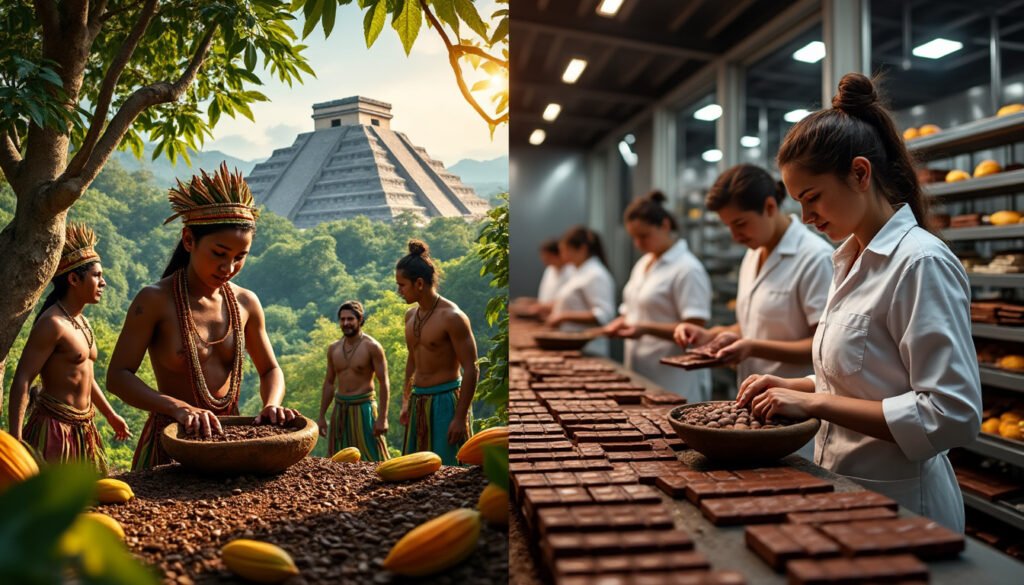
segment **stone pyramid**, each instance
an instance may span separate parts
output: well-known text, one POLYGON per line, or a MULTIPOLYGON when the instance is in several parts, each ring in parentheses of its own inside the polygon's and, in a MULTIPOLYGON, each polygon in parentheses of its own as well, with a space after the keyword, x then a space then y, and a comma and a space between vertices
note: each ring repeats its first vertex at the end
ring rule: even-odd
POLYGON ((323 222, 363 215, 373 219, 389 220, 408 210, 424 218, 461 216, 470 219, 482 217, 490 206, 455 175, 447 171, 442 163, 431 158, 424 149, 413 144, 405 134, 390 129, 391 104, 358 96, 313 105, 314 132, 299 134, 292 146, 275 150, 269 159, 257 165, 246 179, 260 205, 291 220, 297 227, 308 228, 323 222))

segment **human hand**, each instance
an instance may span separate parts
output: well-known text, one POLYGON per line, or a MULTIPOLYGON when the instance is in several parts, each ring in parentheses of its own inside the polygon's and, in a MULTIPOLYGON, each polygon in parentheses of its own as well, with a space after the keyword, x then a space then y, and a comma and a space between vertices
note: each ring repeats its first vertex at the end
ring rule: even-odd
POLYGON ((374 436, 381 436, 386 434, 389 428, 387 420, 386 415, 383 414, 376 419, 374 426, 374 436))
MULTIPOLYGON (((752 351, 752 345, 751 340, 743 338, 738 338, 720 349, 715 354, 716 358, 729 365, 733 365, 743 361, 749 357, 752 351)), ((717 336, 709 345, 715 345, 718 340, 717 336)), ((729 335, 735 334, 723 334, 718 337, 729 335)))
POLYGON ((186 405, 179 408, 175 413, 173 417, 175 421, 184 426, 186 435, 199 435, 207 439, 212 437, 212 432, 223 436, 223 430, 219 420, 215 414, 211 411, 191 406, 192 405, 186 405))
POLYGON ((690 323, 681 323, 674 329, 673 338, 676 344, 684 348, 693 345, 701 346, 707 343, 713 338, 708 330, 700 326, 690 323))
POLYGON ((320 416, 317 421, 319 432, 320 437, 327 437, 328 433, 328 424, 326 419, 324 416, 320 416))
POLYGON ((556 328, 564 322, 564 321, 561 315, 557 313, 551 313, 545 320, 545 325, 550 328, 556 328))
POLYGON ((114 432, 115 439, 122 442, 132 436, 131 432, 124 418, 116 414, 113 414, 106 418, 109 425, 110 425, 114 432))
POLYGON ((625 320, 625 317, 619 316, 614 319, 602 328, 602 334, 611 337, 618 336, 618 332, 623 328, 628 327, 625 320))
POLYGON ((266 405, 260 413, 254 420, 254 424, 260 424, 264 422, 268 422, 272 424, 283 425, 292 420, 301 416, 296 410, 276 405, 266 405))
POLYGON ((457 413, 456 415, 450 424, 448 429, 447 440, 450 445, 454 445, 465 441, 467 437, 467 422, 464 416, 459 416, 457 413))
POLYGON ((753 398, 751 411, 755 417, 766 421, 776 417, 795 419, 805 419, 812 416, 810 411, 811 401, 815 399, 815 394, 779 387, 772 387, 753 398))
POLYGON ((740 385, 736 401, 739 407, 743 407, 747 406, 753 398, 772 387, 785 387, 785 380, 777 376, 755 374, 747 377, 740 385))
POLYGON ((400 424, 404 426, 408 426, 409 422, 409 413, 407 405, 403 405, 400 412, 399 420, 400 424))

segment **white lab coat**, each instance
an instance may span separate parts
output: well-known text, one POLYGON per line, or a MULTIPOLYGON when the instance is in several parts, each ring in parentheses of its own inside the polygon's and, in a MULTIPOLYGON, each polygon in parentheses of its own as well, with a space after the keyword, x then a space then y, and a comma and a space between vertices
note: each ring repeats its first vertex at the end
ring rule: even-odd
MULTIPOLYGON (((742 261, 739 272, 736 311, 737 320, 744 338, 780 341, 795 341, 810 337, 824 310, 833 273, 831 254, 834 250, 826 241, 815 235, 795 216, 791 216, 791 223, 758 272, 759 250, 748 250, 742 261)), ((737 385, 753 374, 769 374, 787 378, 804 377, 814 372, 809 358, 806 364, 787 363, 757 358, 748 358, 737 365, 737 385)))
MULTIPOLYGON (((559 290, 554 302, 553 314, 577 311, 591 311, 600 325, 605 325, 615 316, 615 286, 613 277, 597 256, 592 256, 582 263, 568 280, 563 288, 559 290)), ((600 337, 586 344, 584 350, 592 354, 609 356, 609 340, 605 337, 600 337)), ((596 326, 576 323, 562 323, 559 328, 564 331, 580 331, 596 326)))
MULTIPOLYGON (((679 240, 647 269, 654 256, 646 253, 635 265, 623 292, 623 301, 619 310, 629 325, 641 322, 676 323, 689 319, 710 319, 711 285, 708 274, 700 262, 689 250, 685 240, 679 240)), ((689 402, 707 401, 710 397, 711 383, 710 371, 706 369, 688 371, 658 363, 661 358, 682 353, 681 349, 672 340, 646 335, 634 340, 625 340, 625 365, 665 389, 686 397, 689 402)))
POLYGON ((538 291, 538 301, 545 303, 553 302, 558 292, 568 281, 575 272, 575 267, 571 264, 567 263, 560 268, 550 265, 546 267, 541 280, 538 291))
POLYGON ((885 419, 896 443, 879 440, 825 421, 816 437, 815 463, 897 500, 901 505, 957 531, 964 531, 964 512, 962 496, 946 453, 949 449, 971 443, 978 436, 981 420, 981 392, 978 366, 970 327, 968 278, 961 264, 944 243, 917 225, 909 206, 901 206, 856 259, 857 244, 851 236, 833 254, 835 272, 826 308, 814 337, 813 358, 817 392, 881 401, 885 419))

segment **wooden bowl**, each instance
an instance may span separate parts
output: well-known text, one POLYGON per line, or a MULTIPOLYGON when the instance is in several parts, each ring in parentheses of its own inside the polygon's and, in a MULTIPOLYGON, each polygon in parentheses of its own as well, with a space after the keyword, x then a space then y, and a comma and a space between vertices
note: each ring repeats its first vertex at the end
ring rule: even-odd
MULTIPOLYGON (((709 403, 703 402, 679 406, 668 414, 669 423, 677 433, 689 446, 702 454, 708 459, 715 462, 744 464, 777 460, 798 450, 815 436, 820 426, 820 420, 813 418, 794 424, 770 429, 732 429, 712 428, 684 423, 676 418, 678 413, 709 403)), ((729 404, 721 401, 713 404, 729 404)))
MULTIPOLYGON (((318 438, 318 424, 305 417, 299 417, 289 422, 286 426, 291 431, 274 436, 226 442, 200 441, 181 438, 182 430, 180 423, 173 423, 165 427, 160 439, 163 447, 171 457, 187 468, 206 474, 216 475, 271 474, 280 473, 309 454, 315 446, 318 438)), ((222 426, 251 425, 255 417, 239 416, 218 416, 222 426)))
POLYGON ((534 340, 539 348, 547 350, 580 350, 596 337, 595 334, 584 332, 547 331, 542 333, 538 333, 534 335, 534 340))

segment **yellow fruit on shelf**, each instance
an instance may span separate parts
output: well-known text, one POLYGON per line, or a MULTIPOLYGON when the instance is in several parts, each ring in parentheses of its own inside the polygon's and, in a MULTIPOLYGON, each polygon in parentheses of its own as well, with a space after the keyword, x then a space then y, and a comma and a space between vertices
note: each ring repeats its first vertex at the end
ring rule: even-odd
POLYGON ((478 501, 478 508, 483 519, 492 525, 507 526, 509 521, 509 496, 508 492, 502 489, 497 484, 489 483, 485 488, 481 494, 478 501))
POLYGON ((945 182, 950 183, 970 179, 971 177, 967 172, 959 169, 955 169, 948 172, 945 178, 945 182))
POLYGON ((343 463, 359 462, 361 459, 361 453, 358 447, 349 447, 340 450, 331 457, 332 461, 343 463))
POLYGON ((911 127, 904 130, 903 135, 904 140, 911 140, 919 137, 920 133, 917 128, 911 127))
POLYGON ((1002 423, 999 428, 999 435, 1004 438, 1014 440, 1020 440, 1024 439, 1024 433, 1019 422, 1009 422, 1005 423, 1002 423))
POLYGON ((1024 104, 1015 103, 1003 106, 996 112, 998 117, 1004 116, 1024 111, 1024 104))
POLYGON ((1021 421, 1023 419, 1022 414, 1018 411, 1011 410, 1004 413, 1000 415, 999 419, 1000 423, 1017 422, 1021 421))
POLYGON ((461 462, 473 465, 481 465, 483 460, 483 448, 490 445, 497 446, 503 446, 507 448, 508 444, 508 427, 493 427, 484 430, 470 437, 467 441, 460 449, 457 455, 457 459, 461 462))
POLYGON ((125 503, 135 496, 129 484, 119 480, 109 478, 105 478, 97 481, 97 491, 96 493, 98 501, 103 504, 125 503))
POLYGON ((288 553, 279 547, 270 543, 246 539, 237 539, 226 544, 221 550, 221 558, 226 567, 236 574, 246 579, 261 583, 278 583, 299 574, 299 570, 288 553))
POLYGON ((941 129, 939 126, 932 124, 925 124, 918 129, 919 136, 923 137, 930 135, 935 134, 941 131, 941 129))
POLYGON ((993 417, 984 421, 981 427, 982 432, 989 434, 998 434, 1001 422, 999 418, 993 417))
POLYGON ((0 430, 0 493, 10 486, 38 474, 39 470, 35 461, 27 449, 20 442, 7 432, 0 430))
POLYGON ((424 451, 398 457, 381 463, 376 470, 378 475, 385 481, 399 481, 417 479, 433 473, 441 467, 442 462, 440 456, 432 452, 424 451))
POLYGON ((976 166, 973 176, 976 178, 1001 172, 1002 168, 999 163, 993 160, 984 160, 976 166))
POLYGON ((1014 355, 1008 355, 999 359, 996 363, 997 366, 1001 368, 1015 370, 1019 370, 1024 369, 1024 356, 1014 355))
POLYGON ((1018 212, 1010 210, 1006 210, 993 213, 990 217, 991 224, 999 226, 1004 225, 1010 225, 1018 223, 1022 219, 1022 215, 1018 212))
POLYGON ((387 570, 405 576, 418 577, 436 574, 457 564, 469 556, 477 545, 481 528, 480 513, 475 510, 463 508, 451 511, 414 528, 397 542, 384 560, 383 567, 387 570))

